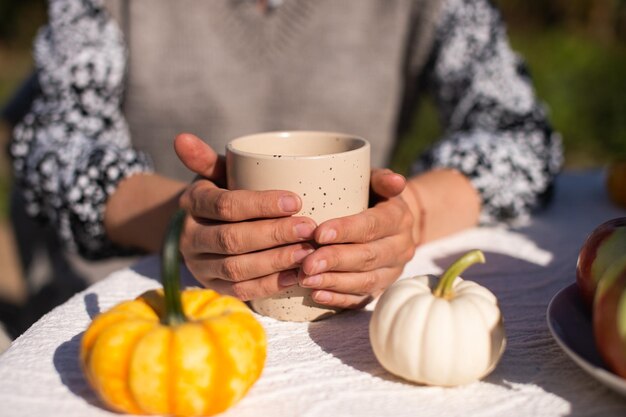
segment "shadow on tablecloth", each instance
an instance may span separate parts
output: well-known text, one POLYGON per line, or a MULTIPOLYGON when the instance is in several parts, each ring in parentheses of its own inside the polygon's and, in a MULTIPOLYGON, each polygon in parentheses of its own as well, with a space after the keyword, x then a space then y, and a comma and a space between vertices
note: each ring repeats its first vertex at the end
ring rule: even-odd
POLYGON ((379 364, 372 350, 369 338, 369 322, 373 311, 359 310, 346 310, 328 319, 310 323, 308 327, 309 336, 321 349, 337 358, 344 364, 357 370, 385 380, 400 382, 404 380, 388 372, 379 364))
MULTIPOLYGON (((59 375, 63 384, 75 395, 82 398, 88 403, 92 405, 103 409, 108 410, 96 395, 86 380, 79 361, 81 340, 85 332, 83 331, 58 346, 53 355, 53 361, 55 368, 59 375)), ((97 293, 86 293, 84 297, 85 308, 91 320, 100 313, 97 293)))

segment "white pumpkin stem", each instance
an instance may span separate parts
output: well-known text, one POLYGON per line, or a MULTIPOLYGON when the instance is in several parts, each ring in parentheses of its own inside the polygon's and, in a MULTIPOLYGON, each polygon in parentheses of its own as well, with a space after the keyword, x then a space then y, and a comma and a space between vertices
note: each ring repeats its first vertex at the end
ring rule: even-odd
POLYGON ((433 293, 435 296, 449 299, 452 295, 452 287, 454 282, 459 275, 470 266, 476 263, 485 263, 485 257, 481 250, 472 250, 459 258, 447 269, 441 277, 433 293))

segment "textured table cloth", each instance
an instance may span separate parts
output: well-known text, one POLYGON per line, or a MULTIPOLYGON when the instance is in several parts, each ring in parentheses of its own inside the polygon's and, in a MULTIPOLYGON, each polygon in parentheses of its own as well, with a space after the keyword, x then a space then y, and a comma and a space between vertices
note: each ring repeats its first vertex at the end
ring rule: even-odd
MULTIPOLYGON (((605 220, 626 214, 608 202, 603 184, 603 172, 594 172, 562 174, 557 185, 555 200, 549 209, 537 215, 527 227, 515 230, 499 228, 476 228, 421 247, 405 269, 403 277, 427 273, 439 273, 459 255, 469 249, 478 248, 484 251, 488 264, 474 266, 462 275, 490 288, 497 296, 503 312, 508 340, 507 349, 495 371, 482 381, 455 388, 426 387, 408 383, 386 372, 377 362, 369 345, 368 326, 373 304, 364 310, 347 312, 318 323, 289 323, 258 317, 268 333, 268 358, 262 376, 242 401, 222 415, 227 416, 495 416, 559 416, 563 415, 626 416, 626 398, 619 396, 589 376, 562 352, 549 333, 546 322, 546 308, 551 298, 562 288, 574 282, 576 260, 580 246, 590 231, 605 220)), ((158 286, 158 258, 149 256, 130 269, 119 271, 77 295, 39 320, 0 357, 0 416, 105 416, 118 415, 105 409, 87 385, 78 366, 77 357, 80 337, 93 317, 118 302, 158 286)))

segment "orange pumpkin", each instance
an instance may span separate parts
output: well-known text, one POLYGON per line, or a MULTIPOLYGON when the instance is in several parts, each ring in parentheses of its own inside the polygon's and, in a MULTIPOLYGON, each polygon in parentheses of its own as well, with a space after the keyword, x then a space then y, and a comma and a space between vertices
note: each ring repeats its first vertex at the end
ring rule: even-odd
POLYGON ((185 214, 179 211, 172 224, 164 245, 162 272, 164 290, 152 290, 131 301, 123 302, 95 318, 81 340, 80 360, 88 382, 106 404, 117 411, 136 414, 164 414, 180 416, 210 415, 222 412, 242 398, 261 374, 266 356, 266 337, 263 329, 245 304, 236 298, 220 295, 213 290, 191 289, 180 293, 178 240, 185 214))
POLYGON ((607 189, 610 197, 613 202, 621 207, 626 208, 626 160, 612 162, 608 169, 606 181, 607 189))

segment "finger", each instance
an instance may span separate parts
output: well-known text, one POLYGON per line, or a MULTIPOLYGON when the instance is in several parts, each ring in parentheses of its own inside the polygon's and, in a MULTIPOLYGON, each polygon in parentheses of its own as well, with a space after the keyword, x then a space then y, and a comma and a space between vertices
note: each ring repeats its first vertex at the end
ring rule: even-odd
POLYGON ((218 279, 215 279, 208 282, 203 282, 205 286, 223 294, 234 296, 244 301, 268 297, 276 294, 287 288, 297 284, 297 270, 288 270, 251 280, 234 283, 218 279))
POLYGON ((181 133, 175 138, 174 145, 175 152, 181 161, 188 169, 197 174, 215 181, 223 181, 225 177, 225 163, 223 157, 219 155, 207 144, 195 135, 187 133, 181 133))
POLYGON ((192 216, 220 221, 233 222, 261 218, 271 218, 289 216, 297 213, 301 207, 301 200, 296 194, 286 191, 260 191, 238 190, 231 191, 219 188, 209 181, 196 181, 188 187, 180 200, 181 207, 189 212, 192 216))
POLYGON ((316 225, 310 218, 302 217, 287 217, 289 218, 270 219, 247 222, 212 224, 203 224, 196 222, 182 235, 184 240, 181 244, 188 248, 188 252, 197 254, 206 253, 229 255, 243 254, 267 249, 292 243, 296 243, 312 239, 316 225))
POLYGON ((402 234, 388 237, 363 244, 346 244, 322 246, 303 260, 302 267, 305 274, 314 275, 329 271, 363 272, 406 263, 413 258, 415 248, 410 235, 402 234))
POLYGON ((358 309, 364 307, 372 301, 373 297, 365 295, 357 295, 333 292, 331 291, 319 290, 321 291, 313 291, 312 296, 313 300, 319 304, 346 309, 358 309))
POLYGON ((403 176, 388 169, 373 169, 372 171, 370 180, 372 191, 379 196, 385 198, 391 198, 400 194, 404 189, 406 185, 406 178, 403 176))
POLYGON ((317 290, 325 290, 333 292, 363 296, 364 295, 377 296, 386 288, 397 279, 402 271, 402 267, 393 267, 389 268, 383 268, 373 271, 365 272, 361 273, 357 272, 330 272, 309 276, 304 276, 300 273, 298 280, 301 287, 317 290))
POLYGON ((390 236, 395 234, 404 227, 411 227, 408 223, 403 209, 397 201, 388 200, 380 203, 373 207, 358 214, 329 220, 321 224, 315 232, 315 241, 321 244, 342 243, 364 243, 390 236))
POLYGON ((264 251, 241 255, 225 256, 210 254, 201 254, 185 260, 188 267, 198 279, 208 280, 215 278, 233 282, 239 282, 273 274, 285 270, 297 268, 303 259, 315 250, 311 245, 305 243, 274 248, 264 251))

